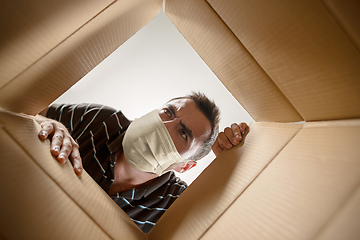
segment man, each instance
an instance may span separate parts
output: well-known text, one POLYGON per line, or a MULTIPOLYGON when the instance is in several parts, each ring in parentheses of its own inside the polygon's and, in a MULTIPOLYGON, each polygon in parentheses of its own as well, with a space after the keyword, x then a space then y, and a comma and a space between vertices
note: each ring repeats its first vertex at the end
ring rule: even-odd
POLYGON ((224 148, 230 149, 241 142, 243 133, 248 129, 246 124, 233 124, 218 135, 219 111, 215 104, 204 95, 199 93, 194 93, 185 97, 172 99, 163 107, 131 122, 119 111, 108 107, 93 104, 83 105, 54 105, 40 113, 48 118, 37 116, 36 120, 43 126, 38 136, 43 140, 49 138, 51 142, 51 152, 61 164, 68 159, 72 162, 76 174, 80 176, 84 168, 89 174, 113 199, 144 232, 148 233, 156 222, 188 185, 176 177, 172 170, 183 172, 187 171, 196 165, 197 161, 209 153, 212 149, 217 157, 224 148))

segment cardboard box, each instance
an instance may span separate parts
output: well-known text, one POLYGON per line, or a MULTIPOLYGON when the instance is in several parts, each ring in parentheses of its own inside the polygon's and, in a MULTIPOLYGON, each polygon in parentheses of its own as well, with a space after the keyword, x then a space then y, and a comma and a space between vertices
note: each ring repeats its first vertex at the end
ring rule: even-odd
POLYGON ((359 195, 360 169, 360 58, 359 1, 301 1, 169 0, 165 1, 165 13, 196 51, 234 96, 257 122, 251 124, 245 146, 222 153, 181 196, 163 216, 148 235, 142 233, 136 226, 96 185, 87 174, 75 184, 71 179, 75 177, 70 166, 60 168, 47 151, 46 144, 35 140, 38 127, 32 120, 20 113, 35 114, 53 101, 155 16, 160 10, 162 1, 88 1, 48 2, 40 6, 26 1, 6 3, 7 14, 1 14, 2 36, 0 71, 0 148, 1 163, 0 236, 4 239, 230 239, 360 239, 360 231, 357 225, 360 220, 359 195))

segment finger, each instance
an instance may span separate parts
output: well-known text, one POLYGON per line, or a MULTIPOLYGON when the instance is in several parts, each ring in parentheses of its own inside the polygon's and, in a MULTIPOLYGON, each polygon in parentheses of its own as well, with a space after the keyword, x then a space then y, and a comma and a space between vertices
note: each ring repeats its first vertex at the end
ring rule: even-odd
POLYGON ((224 132, 219 133, 218 138, 219 145, 225 147, 222 149, 226 148, 227 149, 231 149, 233 146, 231 142, 229 140, 225 132, 231 131, 231 129, 230 128, 226 128, 224 131, 224 132))
POLYGON ((73 149, 73 145, 70 138, 65 135, 64 139, 63 140, 59 154, 57 158, 61 163, 65 163, 68 158, 68 157, 71 153, 73 149))
POLYGON ((70 158, 73 164, 74 170, 76 174, 76 175, 80 176, 82 174, 83 170, 82 162, 79 151, 78 147, 74 147, 72 152, 71 153, 70 158))
POLYGON ((228 140, 231 144, 233 146, 238 144, 240 142, 236 139, 238 138, 235 138, 233 131, 231 128, 228 127, 224 129, 224 132, 228 140))
POLYGON ((235 123, 234 122, 231 126, 231 129, 234 136, 234 138, 236 142, 237 145, 242 139, 241 129, 239 125, 235 123))
POLYGON ((240 128, 241 134, 244 134, 246 130, 248 127, 248 126, 245 122, 241 122, 243 123, 240 123, 240 128))
POLYGON ((56 130, 51 140, 51 152, 53 156, 58 157, 60 153, 60 151, 63 141, 64 137, 64 133, 60 130, 56 130))
POLYGON ((242 146, 244 144, 246 137, 249 132, 249 128, 247 124, 246 123, 242 123, 241 122, 240 127, 242 134, 242 140, 239 145, 242 146))
POLYGON ((43 140, 47 139, 49 135, 53 133, 54 129, 52 124, 50 123, 42 123, 41 126, 42 128, 39 133, 39 137, 42 141, 43 140))

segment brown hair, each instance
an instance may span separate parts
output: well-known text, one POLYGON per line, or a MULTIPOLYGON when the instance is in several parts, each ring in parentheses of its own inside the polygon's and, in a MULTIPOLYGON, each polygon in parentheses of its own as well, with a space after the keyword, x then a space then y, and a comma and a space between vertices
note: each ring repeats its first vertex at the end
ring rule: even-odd
POLYGON ((199 160, 204 157, 210 152, 213 145, 218 135, 219 131, 220 111, 216 104, 206 96, 202 93, 198 92, 192 92, 192 93, 183 97, 173 98, 169 102, 174 100, 185 99, 189 99, 193 100, 198 108, 206 117, 210 121, 211 127, 211 133, 209 139, 203 143, 203 144, 190 159, 195 161, 199 160))

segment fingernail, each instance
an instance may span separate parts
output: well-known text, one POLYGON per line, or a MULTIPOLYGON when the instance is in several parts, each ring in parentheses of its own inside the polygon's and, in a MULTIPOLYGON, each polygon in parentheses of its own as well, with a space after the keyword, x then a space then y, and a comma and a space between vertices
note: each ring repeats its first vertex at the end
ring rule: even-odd
POLYGON ((77 167, 76 169, 75 167, 75 171, 76 175, 80 178, 82 174, 82 168, 77 167))
POLYGON ((42 131, 41 130, 40 135, 43 136, 45 139, 47 137, 47 133, 42 131))
POLYGON ((57 157, 62 160, 63 164, 66 160, 66 155, 65 154, 61 154, 57 157))

